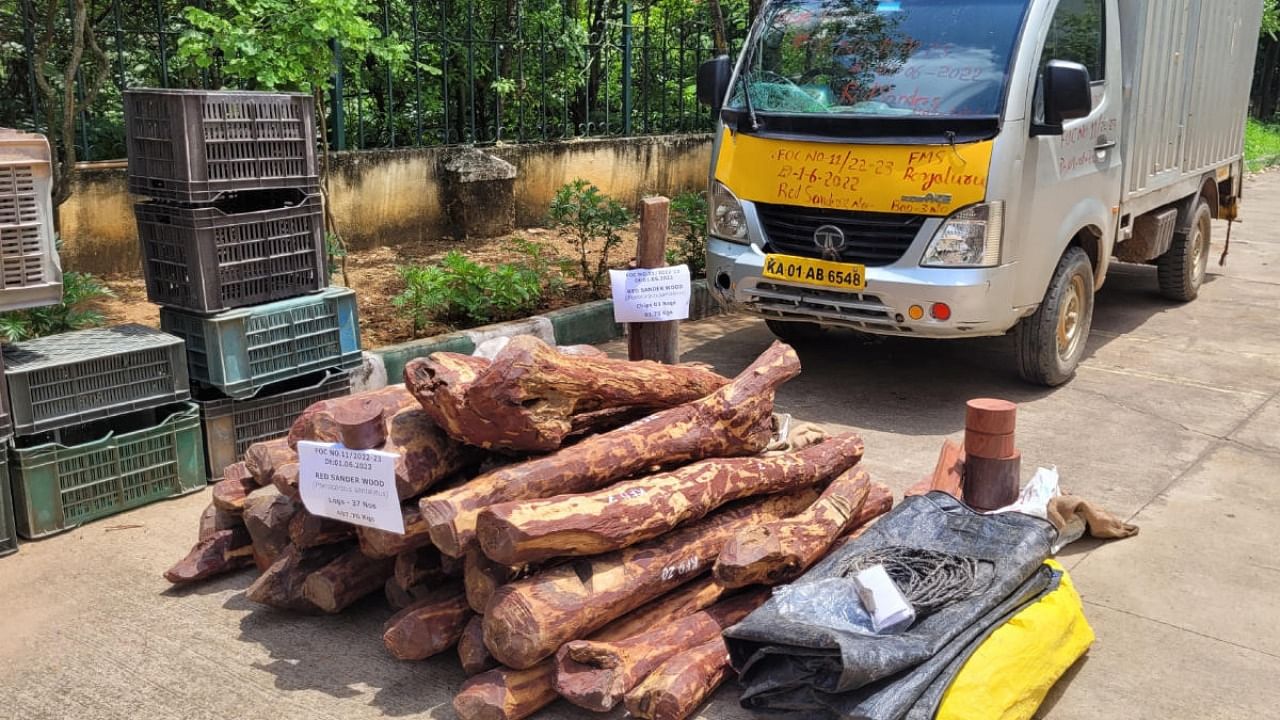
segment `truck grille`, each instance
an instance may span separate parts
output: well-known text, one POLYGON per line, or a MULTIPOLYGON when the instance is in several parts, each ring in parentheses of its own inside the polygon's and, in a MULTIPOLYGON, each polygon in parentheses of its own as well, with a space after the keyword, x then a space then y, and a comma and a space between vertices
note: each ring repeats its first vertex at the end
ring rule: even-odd
POLYGON ((767 238, 767 250, 806 257, 822 258, 823 254, 814 242, 814 231, 824 225, 834 225, 844 232, 846 240, 844 248, 839 251, 839 260, 875 267, 892 264, 901 258, 914 240, 925 220, 925 216, 833 210, 761 203, 756 203, 756 209, 767 238))

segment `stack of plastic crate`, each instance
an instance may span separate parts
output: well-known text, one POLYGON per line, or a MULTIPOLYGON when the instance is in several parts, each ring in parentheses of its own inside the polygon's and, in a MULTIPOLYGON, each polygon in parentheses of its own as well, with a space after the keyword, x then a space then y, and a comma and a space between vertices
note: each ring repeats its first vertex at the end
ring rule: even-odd
MULTIPOLYGON (((44 136, 0 128, 0 312, 58 304, 62 296, 62 275, 53 232, 51 194, 52 170, 50 148, 44 136)), ((17 550, 17 535, 8 468, 8 451, 13 435, 3 377, 3 363, 0 363, 0 556, 17 550)))
POLYGON ((349 370, 361 362, 355 295, 348 289, 328 288, 322 200, 319 194, 313 100, 306 94, 138 89, 124 94, 130 191, 151 199, 135 206, 149 300, 161 306, 161 327, 186 341, 190 382, 203 419, 208 477, 215 480, 255 442, 284 434, 301 409, 318 400, 347 394, 349 370))

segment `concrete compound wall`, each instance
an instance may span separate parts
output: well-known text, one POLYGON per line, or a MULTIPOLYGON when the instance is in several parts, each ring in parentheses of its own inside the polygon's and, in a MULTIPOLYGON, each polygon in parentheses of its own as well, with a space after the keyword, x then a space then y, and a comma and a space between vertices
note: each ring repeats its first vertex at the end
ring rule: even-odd
MULTIPOLYGON (((517 166, 515 197, 518 227, 542 225, 555 189, 579 176, 634 207, 644 195, 705 188, 711 143, 709 135, 674 135, 638 138, 585 140, 483 148, 517 166)), ((332 211, 349 245, 355 249, 392 245, 405 241, 443 236, 448 233, 439 178, 439 160, 449 148, 410 148, 389 150, 354 151, 335 154, 331 186, 332 211)), ((67 269, 101 273, 138 273, 141 267, 131 206, 139 199, 126 193, 124 163, 100 163, 82 168, 70 199, 62 206, 63 264, 67 269)))

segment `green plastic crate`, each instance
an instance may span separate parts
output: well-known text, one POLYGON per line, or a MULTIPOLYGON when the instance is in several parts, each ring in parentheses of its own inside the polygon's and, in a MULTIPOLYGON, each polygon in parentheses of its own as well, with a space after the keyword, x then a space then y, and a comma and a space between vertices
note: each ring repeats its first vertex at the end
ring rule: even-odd
POLYGON ((16 552, 18 548, 18 542, 10 481, 7 468, 7 454, 0 457, 0 557, 16 552))
POLYGON ((51 443, 13 449, 10 467, 18 534, 29 539, 44 537, 90 521, 167 498, 198 491, 206 485, 203 441, 198 406, 189 402, 119 416, 88 427, 85 431, 104 430, 105 436, 75 445, 51 443))
POLYGON ((193 383, 216 389, 234 399, 246 399, 255 395, 263 386, 326 369, 355 369, 361 362, 356 294, 348 288, 330 288, 318 293, 256 306, 236 309, 209 316, 203 316, 167 307, 161 308, 160 323, 164 331, 183 339, 186 343, 189 376, 193 383))

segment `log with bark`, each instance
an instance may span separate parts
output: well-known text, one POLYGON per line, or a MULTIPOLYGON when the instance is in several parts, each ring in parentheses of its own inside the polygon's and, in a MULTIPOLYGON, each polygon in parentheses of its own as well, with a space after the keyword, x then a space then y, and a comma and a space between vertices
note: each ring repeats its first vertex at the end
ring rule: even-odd
POLYGON ((242 525, 227 529, 216 530, 200 541, 191 549, 187 555, 164 573, 165 579, 174 584, 186 584, 229 572, 252 563, 252 545, 248 530, 242 525))
POLYGON ((465 673, 470 676, 498 667, 497 661, 483 644, 483 620, 481 615, 472 615, 457 643, 457 651, 461 665, 465 673))
POLYGON ((245 453, 244 462, 246 467, 258 485, 263 486, 273 482, 273 476, 276 468, 286 463, 297 462, 297 453, 289 445, 287 436, 251 444, 245 453))
POLYGON ((625 707, 630 715, 643 720, 682 720, 694 714, 699 707, 731 674, 727 648, 721 637, 717 637, 691 650, 675 655, 660 666, 626 696, 625 707))
MULTIPOLYGON (((501 667, 475 675, 464 683, 453 703, 456 712, 461 720, 520 720, 531 715, 555 700, 558 696, 554 686, 556 667, 554 659, 548 659, 524 671, 501 667)), ((725 589, 708 577, 689 583, 677 590, 653 601, 636 611, 614 621, 591 636, 592 640, 606 641, 621 640, 674 621, 709 606, 721 597, 725 589)))
POLYGON ((501 503, 482 510, 477 519, 477 539, 486 556, 497 562, 511 566, 563 556, 586 556, 612 551, 659 536, 686 522, 696 520, 728 502, 750 496, 787 492, 821 483, 854 466, 863 455, 863 442, 859 436, 847 433, 793 452, 764 457, 732 458, 702 461, 671 471, 625 481, 591 493, 558 496, 544 500, 501 503))
POLYGON ((774 391, 782 383, 800 373, 799 359, 790 347, 777 342, 731 383, 702 399, 651 415, 621 428, 587 438, 551 455, 496 469, 465 484, 424 498, 419 505, 431 528, 432 541, 442 552, 460 558, 475 542, 475 524, 478 513, 490 505, 507 501, 544 498, 559 494, 588 492, 656 465, 673 466, 704 458, 752 455, 761 451, 771 440, 774 391))
POLYGON ((289 537, 292 544, 302 549, 343 542, 356 538, 356 526, 337 520, 314 515, 302 507, 291 519, 289 526, 289 537))
POLYGON ((355 529, 362 551, 371 557, 391 557, 430 545, 429 527, 423 518, 415 500, 402 505, 402 518, 405 530, 404 534, 362 526, 355 529))
POLYGON ((443 599, 431 598, 418 602, 396 613, 384 626, 383 641, 392 656, 404 660, 420 660, 430 657, 451 647, 456 643, 474 613, 467 604, 463 588, 459 585, 451 587, 451 595, 443 599))
POLYGON ((621 702, 626 694, 667 659, 679 653, 690 650, 719 637, 723 629, 738 622, 769 598, 769 589, 758 588, 721 601, 706 609, 632 637, 612 642, 582 640, 567 642, 556 654, 557 673, 555 686, 559 694, 573 704, 597 712, 606 712, 621 702))
POLYGON ((218 507, 216 504, 210 503, 201 514, 198 526, 198 541, 204 541, 220 530, 226 530, 233 529, 244 524, 243 518, 240 513, 231 512, 218 507))
POLYGON ((301 549, 291 545, 286 548, 279 558, 250 585, 245 595, 251 601, 282 609, 312 613, 320 611, 313 603, 305 598, 303 589, 306 579, 313 573, 343 554, 350 547, 336 544, 307 549, 301 549))
POLYGON ((754 584, 777 584, 794 580, 827 552, 833 542, 850 530, 866 500, 870 489, 870 476, 862 469, 854 468, 846 471, 832 482, 812 506, 790 518, 745 529, 726 542, 715 563, 714 576, 728 587, 742 587, 754 584))
POLYGON ((264 571, 277 560, 285 548, 290 544, 289 527, 292 518, 302 507, 300 503, 282 494, 272 485, 255 490, 246 500, 243 516, 244 523, 252 539, 254 560, 260 571, 264 571))
POLYGON ((294 422, 287 437, 288 445, 295 449, 299 440, 307 440, 319 442, 341 442, 341 432, 334 415, 335 411, 339 408, 368 400, 376 401, 385 411, 384 416, 389 419, 403 409, 414 407, 418 404, 412 394, 402 385, 390 385, 382 388, 342 397, 319 401, 306 408, 294 422))
MULTIPOLYGON (((671 407, 705 396, 728 382, 724 377, 700 367, 668 366, 652 362, 633 362, 602 357, 567 356, 533 336, 520 336, 512 339, 487 366, 476 372, 477 362, 461 367, 465 421, 460 418, 444 425, 457 431, 455 437, 473 446, 519 452, 548 452, 559 448, 574 427, 574 416, 617 408, 657 409, 671 407)), ((428 364, 406 365, 406 385, 423 398, 424 405, 432 401, 439 383, 428 364)))
POLYGON ((367 557, 356 548, 352 548, 329 563, 310 574, 304 581, 302 591, 304 598, 323 612, 331 614, 339 613, 361 598, 384 588, 385 582, 392 575, 394 560, 389 558, 377 559, 367 557))
POLYGON ((533 576, 505 585, 495 593, 485 611, 485 641, 491 652, 504 665, 525 669, 554 653, 566 641, 583 636, 709 569, 724 542, 745 527, 787 517, 804 509, 816 499, 817 491, 807 489, 786 495, 779 495, 742 503, 662 537, 604 555, 578 559, 543 570, 533 576))

